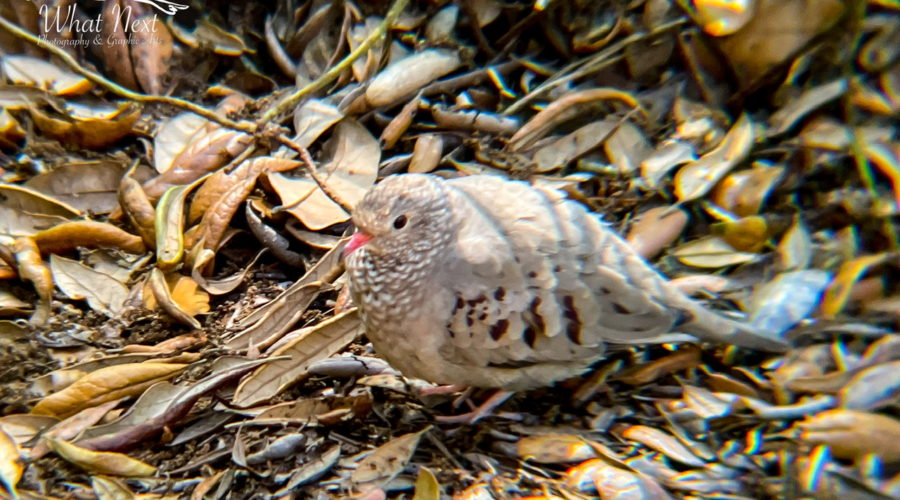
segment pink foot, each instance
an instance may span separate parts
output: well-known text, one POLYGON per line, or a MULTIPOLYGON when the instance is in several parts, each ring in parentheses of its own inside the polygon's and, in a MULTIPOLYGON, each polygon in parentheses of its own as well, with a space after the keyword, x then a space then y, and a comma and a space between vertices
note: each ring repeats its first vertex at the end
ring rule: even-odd
POLYGON ((439 416, 435 417, 436 422, 444 424, 465 424, 470 425, 475 423, 486 416, 490 416, 494 410, 512 396, 515 393, 508 391, 498 390, 479 406, 471 411, 465 414, 449 416, 439 416))

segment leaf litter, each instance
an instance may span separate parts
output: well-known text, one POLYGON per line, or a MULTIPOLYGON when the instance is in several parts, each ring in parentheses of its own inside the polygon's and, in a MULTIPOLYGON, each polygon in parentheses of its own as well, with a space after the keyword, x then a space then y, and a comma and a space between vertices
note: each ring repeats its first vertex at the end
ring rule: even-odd
POLYGON ((900 426, 898 238, 900 171, 897 131, 900 13, 895 2, 777 1, 644 0, 623 5, 582 1, 302 2, 249 3, 237 9, 211 4, 201 16, 193 5, 114 0, 69 5, 78 23, 52 23, 64 7, 0 1, 0 160, 0 360, 0 484, 9 496, 272 498, 292 496, 391 498, 765 498, 837 496, 900 497, 900 426), (635 346, 613 352, 584 378, 512 397, 496 414, 472 426, 435 426, 433 417, 453 411, 454 398, 421 381, 404 379, 372 354, 348 295, 339 259, 353 206, 381 177, 401 172, 431 172, 445 176, 490 173, 559 187, 603 216, 664 273, 710 306, 741 313, 754 328, 793 341, 791 352, 772 357, 721 346, 635 346), (95 42, 82 37, 88 25, 104 34, 95 42))

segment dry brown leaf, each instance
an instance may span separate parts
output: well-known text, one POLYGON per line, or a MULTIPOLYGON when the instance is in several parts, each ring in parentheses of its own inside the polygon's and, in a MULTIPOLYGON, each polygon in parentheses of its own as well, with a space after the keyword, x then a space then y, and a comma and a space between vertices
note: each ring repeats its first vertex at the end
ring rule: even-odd
POLYGON ((200 329, 202 325, 193 316, 192 312, 208 312, 208 294, 202 291, 194 295, 197 285, 192 279, 176 274, 165 275, 159 268, 153 268, 145 286, 144 301, 145 307, 152 310, 158 306, 176 320, 195 329, 200 329), (181 282, 183 278, 190 279, 190 284, 182 285, 180 300, 184 301, 184 306, 192 309, 185 309, 175 296, 175 284, 181 282), (151 293, 146 293, 148 288, 151 293), (206 311, 202 311, 205 307, 206 311))
POLYGON ((157 172, 161 174, 173 168, 175 159, 191 144, 195 135, 199 136, 205 134, 210 122, 197 114, 186 112, 172 117, 162 122, 158 127, 154 136, 153 165, 157 172))
POLYGON ((758 214, 764 202, 772 190, 782 178, 785 172, 785 168, 781 166, 771 166, 761 163, 753 168, 732 173, 722 180, 711 193, 711 200, 720 207, 742 217, 758 214))
POLYGON ((510 139, 508 149, 512 152, 520 151, 526 149, 559 125, 591 110, 591 104, 597 101, 614 99, 622 102, 634 109, 643 110, 641 105, 634 96, 621 90, 610 88, 593 88, 569 93, 553 102, 534 116, 519 129, 510 139))
POLYGON ((136 229, 144 243, 148 248, 155 249, 156 244, 155 225, 155 209, 138 181, 127 174, 121 180, 118 189, 117 197, 119 205, 132 226, 136 229))
POLYGON ((64 253, 80 247, 95 248, 113 248, 122 250, 129 253, 140 254, 147 252, 142 239, 138 236, 128 233, 117 227, 107 223, 86 220, 66 222, 37 233, 33 237, 43 254, 58 253, 64 253))
POLYGON ((55 452, 67 461, 89 472, 101 474, 129 477, 142 477, 154 475, 157 468, 143 462, 120 453, 91 451, 65 441, 57 439, 50 439, 49 443, 55 452))
POLYGON ((231 349, 246 349, 253 345, 263 349, 275 342, 297 322, 322 289, 323 285, 337 278, 338 274, 343 272, 341 258, 344 243, 340 243, 330 250, 296 282, 270 302, 252 312, 237 324, 243 330, 228 341, 226 345, 231 349))
POLYGON ((242 381, 235 392, 232 403, 239 407, 247 407, 272 398, 307 375, 309 366, 315 362, 333 355, 338 352, 363 332, 363 326, 355 308, 340 315, 324 321, 314 326, 299 330, 278 348, 271 352, 270 356, 287 356, 287 359, 275 360, 260 368, 242 381))
POLYGON ((73 218, 81 216, 82 212, 76 208, 36 191, 20 186, 9 184, 0 184, 0 194, 4 201, 0 205, 0 231, 1 241, 8 242, 17 237, 24 236, 29 236, 39 231, 73 218))
POLYGON ((688 213, 680 207, 672 206, 659 206, 646 211, 638 215, 628 232, 626 239, 635 251, 642 257, 646 259, 651 259, 678 239, 688 222, 688 213))
POLYGON ((89 91, 93 86, 91 82, 84 77, 67 71, 47 61, 30 56, 6 54, 0 62, 0 68, 7 79, 14 83, 29 85, 48 90, 58 95, 67 96, 81 95, 89 91))
POLYGON ((543 434, 541 435, 527 436, 520 439, 516 444, 516 453, 520 458, 543 464, 578 462, 594 458, 598 455, 593 447, 581 436, 573 434, 543 434))
POLYGON ((725 174, 748 156, 755 142, 755 124, 746 113, 741 115, 717 147, 697 160, 681 168, 675 175, 675 194, 680 202, 688 201, 701 197, 712 189, 725 174))
POLYGON ((366 89, 365 96, 366 100, 370 106, 375 107, 387 106, 398 102, 416 93, 423 87, 440 77, 452 72, 461 65, 461 59, 455 51, 444 49, 429 49, 414 54, 391 64, 374 77, 366 89))
POLYGON ((187 364, 147 362, 145 363, 128 363, 101 368, 84 376, 61 391, 47 396, 37 403, 30 413, 37 415, 45 415, 66 418, 86 408, 110 401, 139 394, 152 384, 176 376, 187 364))
POLYGON ((17 498, 18 493, 16 487, 22 476, 24 471, 24 462, 21 456, 21 451, 17 443, 6 431, 3 424, 0 424, 0 482, 5 488, 7 493, 13 498, 17 498))
POLYGON ((567 135, 537 150, 534 154, 533 159, 536 164, 536 172, 541 173, 548 172, 565 166, 590 151, 598 147, 616 128, 617 122, 610 120, 602 120, 592 122, 579 128, 567 135))
POLYGON ((116 192, 124 171, 121 163, 117 161, 101 160, 95 161, 72 162, 55 168, 51 171, 36 176, 28 180, 24 185, 29 188, 45 194, 81 210, 89 210, 95 214, 103 214, 110 213, 117 205, 117 196, 116 192))
POLYGON ((822 412, 796 424, 795 429, 800 430, 800 439, 814 445, 821 444, 829 446, 833 455, 839 458, 854 459, 858 460, 869 454, 873 454, 889 463, 900 461, 900 421, 887 415, 838 409, 822 412))
POLYGON ((700 364, 700 349, 692 345, 685 345, 675 352, 647 363, 637 365, 629 368, 616 375, 613 379, 635 386, 646 385, 672 373, 696 367, 700 364))
POLYGON ((86 300, 91 308, 110 317, 118 317, 122 311, 129 292, 128 288, 117 279, 74 260, 64 258, 54 254, 50 258, 50 267, 56 286, 72 300, 86 300))
MULTIPOLYGON (((344 119, 336 126, 332 137, 324 147, 330 152, 330 161, 318 167, 318 175, 328 187, 340 197, 343 202, 354 206, 374 184, 376 180, 381 151, 379 144, 369 131, 355 120, 344 119)), ((311 178, 289 178, 282 175, 270 174, 268 180, 279 195, 283 204, 290 207, 287 211, 296 217, 309 229, 318 230, 347 220, 351 217, 324 193, 311 178)))
POLYGON ((638 442, 665 455, 671 459, 692 467, 703 467, 707 464, 693 453, 683 444, 674 437, 657 428, 643 425, 631 425, 621 431, 621 436, 627 439, 638 442))
POLYGON ((762 216, 754 215, 735 220, 726 221, 713 224, 710 229, 712 234, 721 238, 729 245, 736 250, 743 252, 747 252, 756 253, 761 251, 766 244, 770 235, 770 230, 767 220, 762 216))
POLYGON ((408 464, 423 434, 429 431, 430 426, 420 431, 407 434, 394 438, 374 450, 359 462, 356 469, 351 474, 351 483, 354 490, 363 493, 382 487, 399 474, 408 464))
POLYGON ((414 146, 413 156, 407 169, 409 173, 427 173, 436 169, 443 153, 443 141, 440 135, 436 134, 422 134, 417 139, 414 146))
POLYGON ((23 279, 31 282, 40 299, 30 319, 31 324, 38 326, 45 324, 50 315, 50 302, 52 298, 53 283, 51 271, 42 260, 36 243, 29 237, 17 238, 13 243, 12 249, 15 254, 18 275, 23 279))
POLYGON ((757 0, 752 19, 734 34, 720 40, 719 46, 738 75, 744 88, 753 84, 773 68, 787 61, 798 52, 814 37, 828 30, 840 19, 845 9, 845 4, 839 0, 757 0))
POLYGON ((681 262, 688 265, 704 268, 717 268, 750 262, 757 259, 758 255, 747 252, 740 252, 736 250, 720 238, 712 236, 692 241, 678 247, 671 253, 681 262))
POLYGON ((140 107, 131 103, 125 103, 115 107, 93 107, 79 104, 69 103, 67 107, 68 115, 52 115, 33 107, 29 109, 36 126, 46 135, 68 145, 89 149, 101 149, 132 133, 132 128, 140 117, 141 111, 140 107))
POLYGON ((170 168, 143 185, 146 193, 151 200, 157 199, 172 186, 188 184, 225 165, 245 150, 254 139, 250 135, 217 126, 210 126, 193 135, 189 144, 173 158, 170 168))
POLYGON ((173 39, 165 24, 155 13, 138 18, 133 22, 145 24, 141 29, 132 31, 133 42, 129 44, 131 58, 135 76, 142 89, 148 94, 159 95, 164 93, 163 80, 169 70, 169 62, 173 53, 173 39))

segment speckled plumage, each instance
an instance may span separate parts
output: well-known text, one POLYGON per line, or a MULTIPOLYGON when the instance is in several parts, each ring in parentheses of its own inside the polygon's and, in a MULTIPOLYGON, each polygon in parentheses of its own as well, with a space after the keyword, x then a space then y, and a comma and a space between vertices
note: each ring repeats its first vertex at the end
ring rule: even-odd
POLYGON ((516 390, 545 385, 580 374, 604 355, 606 343, 645 343, 665 341, 674 330, 703 339, 767 350, 780 350, 781 342, 754 334, 745 326, 707 310, 674 288, 595 215, 560 192, 494 176, 471 176, 448 180, 427 173, 389 176, 367 194, 354 210, 353 219, 361 234, 346 253, 352 293, 376 350, 404 374, 434 382, 516 390))

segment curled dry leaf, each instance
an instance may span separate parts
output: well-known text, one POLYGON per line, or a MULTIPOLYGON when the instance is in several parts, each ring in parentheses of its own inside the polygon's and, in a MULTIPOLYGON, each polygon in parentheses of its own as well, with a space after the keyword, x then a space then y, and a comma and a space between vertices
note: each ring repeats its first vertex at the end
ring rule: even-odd
POLYGON ((838 98, 847 91, 848 86, 846 79, 841 79, 829 83, 817 86, 806 91, 783 107, 772 114, 769 120, 769 128, 766 134, 770 137, 787 132, 796 123, 810 112, 838 98))
POLYGON ((118 199, 119 205, 132 227, 136 229, 145 245, 150 248, 155 249, 156 242, 155 223, 155 210, 140 183, 130 175, 126 174, 121 180, 118 189, 118 199))
POLYGON ((335 106, 323 100, 317 99, 309 99, 299 106, 294 113, 294 127, 296 132, 295 143, 304 147, 308 147, 314 143, 321 135, 344 117, 344 114, 335 106))
POLYGON ((63 96, 73 96, 87 93, 92 87, 91 82, 84 77, 67 71, 49 62, 30 56, 5 54, 0 63, 0 68, 7 79, 14 83, 32 86, 48 90, 55 94, 63 96))
POLYGON ((187 364, 147 362, 145 363, 130 363, 111 366, 99 369, 86 375, 63 390, 43 398, 32 410, 31 414, 53 416, 65 418, 74 414, 85 408, 121 398, 139 394, 152 384, 176 376, 187 364))
POLYGON ((460 66, 461 60, 456 52, 448 49, 429 49, 424 51, 411 55, 389 65, 377 75, 373 79, 366 89, 365 96, 369 105, 373 107, 386 106, 400 101, 416 93, 422 88, 438 78, 451 72, 460 66))
POLYGON ((712 236, 692 241, 678 247, 671 253, 681 262, 688 265, 704 268, 717 268, 750 262, 758 258, 757 254, 746 252, 740 252, 736 250, 720 238, 712 236))
POLYGON ((155 309, 156 304, 176 320, 195 329, 200 329, 202 325, 194 318, 195 314, 208 312, 209 308, 208 302, 209 298, 206 292, 198 291, 196 282, 185 276, 174 274, 167 276, 159 269, 153 268, 147 283, 152 293, 145 293, 145 304, 148 309, 155 309))
POLYGON ((432 115, 437 125, 442 128, 454 130, 475 131, 506 136, 512 136, 521 126, 519 120, 514 118, 501 116, 497 114, 473 110, 459 110, 451 109, 436 103, 431 108, 432 115))
POLYGON ((415 491, 412 500, 440 500, 442 492, 440 485, 434 473, 427 467, 420 467, 415 486, 415 491))
POLYGON ((210 122, 204 118, 194 113, 185 112, 168 119, 160 125, 154 137, 153 161, 155 169, 160 174, 167 171, 174 166, 174 159, 188 147, 195 135, 205 133, 204 129, 210 122))
POLYGON ((6 108, 0 108, 0 148, 9 150, 13 150, 17 149, 19 144, 26 136, 25 131, 20 125, 18 121, 8 112, 6 108))
POLYGON ((758 214, 765 200, 773 189, 782 178, 785 172, 785 168, 781 166, 771 166, 764 163, 757 163, 753 168, 732 173, 723 179, 715 188, 711 194, 712 201, 720 207, 742 217, 758 214))
POLYGON ((29 109, 36 126, 46 135, 68 145, 89 149, 100 149, 110 145, 132 133, 132 128, 140 117, 141 111, 140 107, 131 103, 125 103, 115 107, 88 106, 84 105, 69 103, 67 107, 68 115, 52 115, 34 107, 29 109))
POLYGON ((112 317, 116 317, 121 313, 128 295, 128 288, 118 280, 79 262, 55 255, 51 255, 50 266, 56 286, 72 300, 86 300, 92 309, 112 317))
POLYGON ((694 148, 690 143, 674 139, 669 139, 659 144, 654 151, 645 158, 641 164, 641 176, 649 188, 656 189, 659 185, 661 180, 668 172, 682 164, 696 161, 697 159, 694 148))
POLYGON ((146 248, 141 238, 110 224, 85 220, 66 222, 36 233, 33 238, 43 254, 56 253, 64 253, 80 247, 93 248, 112 248, 135 254, 141 254, 146 252, 146 248))
POLYGON ((637 126, 627 121, 620 124, 604 143, 604 149, 609 160, 619 173, 629 177, 651 153, 651 147, 644 133, 637 126))
POLYGON ((13 243, 12 249, 15 254, 18 275, 23 279, 31 282, 40 299, 30 320, 33 325, 38 326, 45 324, 49 317, 53 286, 52 273, 42 260, 36 243, 29 237, 17 238, 13 243))
POLYGON ((443 141, 440 135, 436 134, 422 134, 417 139, 415 144, 412 158, 408 167, 408 172, 413 173, 427 173, 436 169, 443 153, 443 141))
POLYGON ((160 175, 144 184, 145 192, 150 199, 157 199, 172 186, 188 184, 225 165, 245 150, 253 140, 251 135, 215 126, 210 126, 193 135, 189 144, 172 161, 171 167, 160 175))
POLYGON ((356 309, 353 309, 311 327, 298 330, 295 336, 270 353, 271 357, 282 356, 287 358, 273 361, 260 368, 242 381, 235 392, 232 403, 239 407, 248 407, 271 398, 307 375, 309 366, 317 361, 329 357, 338 352, 363 332, 363 327, 356 309))
POLYGON ((50 445, 57 454, 70 463, 90 472, 94 473, 130 477, 138 477, 151 476, 156 472, 156 468, 141 461, 120 453, 92 451, 59 439, 49 439, 50 445))
POLYGON ((730 246, 739 251, 756 253, 761 251, 766 244, 770 235, 770 229, 767 220, 761 216, 749 216, 739 219, 726 221, 713 224, 710 229, 712 234, 721 238, 730 246))
POLYGON ((394 438, 374 450, 357 464, 356 469, 352 472, 350 480, 354 490, 363 493, 382 487, 399 474, 406 467, 413 455, 423 434, 429 431, 430 426, 420 431, 407 434, 394 438))
POLYGON ((599 101, 612 99, 621 101, 630 107, 639 110, 644 110, 635 97, 628 93, 617 89, 609 88, 593 88, 569 93, 553 102, 534 116, 517 131, 510 139, 508 149, 513 152, 520 151, 528 148, 560 124, 582 115, 590 111, 592 103, 599 101))
POLYGON ((546 434, 542 435, 527 436, 520 439, 516 444, 516 454, 520 458, 543 464, 564 463, 582 461, 596 457, 597 453, 591 445, 582 436, 571 434, 546 434))
POLYGON ((128 37, 124 31, 127 26, 127 21, 123 21, 123 14, 131 11, 123 8, 123 0, 110 0, 104 3, 101 15, 101 34, 105 43, 99 48, 100 56, 106 69, 106 73, 112 77, 118 83, 128 88, 135 90, 139 89, 135 76, 129 49, 128 37))
POLYGON ((821 444, 829 446, 833 455, 840 458, 861 460, 865 455, 872 454, 889 463, 900 461, 900 421, 887 415, 839 409, 822 412, 796 424, 795 429, 800 432, 800 439, 814 445, 821 444))
POLYGON ((677 351, 656 360, 629 368, 616 375, 614 379, 630 385, 637 386, 649 384, 667 375, 700 366, 700 349, 693 345, 684 345, 677 351))
MULTIPOLYGON (((189 31, 172 22, 168 25, 177 39, 189 47, 196 48, 204 47, 209 48, 216 54, 226 56, 239 56, 246 52, 251 52, 241 38, 234 34, 230 33, 207 19, 200 19, 194 29, 189 31)), ((173 18, 169 18, 171 22, 173 18)))
POLYGON ((653 208, 642 213, 637 217, 627 233, 626 239, 639 255, 646 259, 651 259, 678 239, 688 222, 688 213, 682 208, 675 206, 661 206, 653 208))
POLYGON ((186 199, 192 190, 203 181, 203 176, 190 184, 174 186, 168 189, 159 200, 156 207, 154 224, 156 232, 156 248, 157 266, 162 269, 167 270, 174 268, 180 263, 184 255, 184 215, 186 199))
POLYGON ((706 194, 730 170, 745 159, 749 154, 754 144, 755 138, 755 125, 747 114, 742 114, 716 148, 704 155, 699 159, 681 168, 675 175, 675 193, 680 202, 693 200, 706 194))
POLYGON ((12 184, 0 184, 0 197, 4 200, 0 204, 0 242, 8 243, 20 236, 28 236, 66 220, 81 216, 81 210, 34 190, 12 184))

